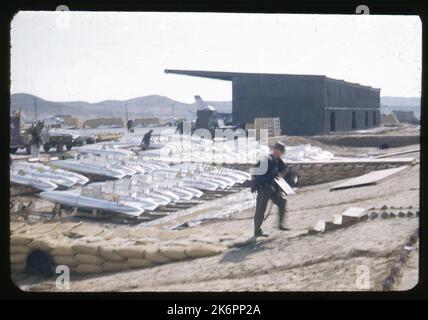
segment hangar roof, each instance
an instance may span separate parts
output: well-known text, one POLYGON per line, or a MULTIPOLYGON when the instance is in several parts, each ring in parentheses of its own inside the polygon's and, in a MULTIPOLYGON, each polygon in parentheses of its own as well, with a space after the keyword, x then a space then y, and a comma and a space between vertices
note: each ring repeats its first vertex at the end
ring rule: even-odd
POLYGON ((192 76, 208 78, 220 80, 233 81, 234 78, 240 76, 286 76, 309 77, 321 77, 333 82, 346 84, 354 86, 358 86, 363 87, 374 90, 381 90, 370 86, 365 86, 358 83, 353 83, 326 77, 325 75, 314 75, 292 74, 285 74, 263 73, 251 73, 235 72, 213 71, 189 70, 165 69, 164 72, 168 73, 192 76))

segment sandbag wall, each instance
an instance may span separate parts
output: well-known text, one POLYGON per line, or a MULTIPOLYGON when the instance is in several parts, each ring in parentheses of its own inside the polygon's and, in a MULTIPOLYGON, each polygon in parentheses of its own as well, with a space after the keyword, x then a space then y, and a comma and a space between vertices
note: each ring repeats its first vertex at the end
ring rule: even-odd
POLYGON ((418 134, 353 134, 349 135, 331 135, 313 136, 312 138, 324 144, 334 145, 338 146, 361 147, 371 147, 378 148, 383 145, 388 145, 389 148, 398 147, 416 144, 420 144, 420 135, 418 134))
POLYGON ((83 128, 96 128, 100 126, 110 126, 115 125, 121 127, 123 127, 124 124, 122 119, 120 118, 96 118, 92 119, 89 119, 83 122, 83 128))
POLYGON ((175 261, 215 255, 220 253, 227 249, 223 246, 206 243, 169 243, 155 244, 151 243, 139 244, 131 243, 123 238, 122 243, 117 243, 104 242, 99 244, 62 238, 63 239, 36 239, 26 236, 11 236, 11 270, 15 272, 25 272, 27 257, 34 250, 41 250, 50 255, 53 261, 54 265, 67 265, 70 269, 71 273, 80 274, 93 274, 107 272, 119 271, 136 268, 144 268, 175 261))
POLYGON ((412 158, 399 158, 394 159, 390 158, 391 159, 372 159, 357 161, 342 161, 334 160, 322 162, 292 162, 286 164, 294 169, 299 177, 299 185, 301 186, 319 184, 358 176, 376 170, 382 170, 407 165, 412 165, 414 162, 412 158))

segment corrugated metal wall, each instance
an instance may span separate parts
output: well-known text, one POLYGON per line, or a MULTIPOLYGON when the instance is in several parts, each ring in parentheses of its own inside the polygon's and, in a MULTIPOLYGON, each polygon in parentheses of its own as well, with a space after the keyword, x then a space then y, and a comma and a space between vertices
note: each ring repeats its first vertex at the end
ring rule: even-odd
POLYGON ((335 131, 346 131, 367 128, 379 125, 380 114, 379 116, 380 101, 379 92, 368 87, 358 86, 320 76, 288 75, 240 75, 233 78, 233 109, 232 114, 234 123, 244 124, 253 122, 256 117, 280 117, 282 133, 289 135, 310 135, 328 133, 331 128, 330 112, 335 112, 335 131), (355 128, 352 127, 352 112, 355 112, 355 128), (376 113, 377 122, 373 122, 373 118, 376 113), (368 112, 366 121, 366 111, 368 112))

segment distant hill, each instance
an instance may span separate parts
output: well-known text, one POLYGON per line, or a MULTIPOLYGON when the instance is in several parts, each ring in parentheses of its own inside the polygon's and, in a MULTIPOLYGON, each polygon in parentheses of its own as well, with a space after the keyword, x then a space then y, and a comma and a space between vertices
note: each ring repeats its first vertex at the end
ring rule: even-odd
MULTIPOLYGON (((156 116, 156 117, 167 118, 171 117, 173 113, 176 118, 196 118, 196 106, 192 103, 190 104, 177 101, 164 96, 156 95, 149 95, 126 100, 108 100, 92 103, 81 101, 57 102, 46 100, 30 94, 21 93, 11 94, 11 111, 14 112, 20 108, 24 112, 24 117, 30 120, 34 117, 35 104, 36 104, 38 117, 43 117, 55 114, 67 114, 84 119, 102 117, 120 117, 125 118, 125 107, 127 104, 128 114, 129 118, 136 118, 156 116)), ((381 109, 382 113, 389 112, 394 110, 407 111, 414 111, 416 116, 420 118, 420 97, 392 97, 386 96, 381 98, 381 109)), ((216 108, 218 112, 231 112, 232 105, 231 101, 208 101, 206 102, 216 108)))
POLYGON ((394 97, 386 96, 381 98, 381 113, 385 113, 393 111, 413 111, 416 117, 420 119, 421 105, 421 101, 420 97, 394 97))
MULTIPOLYGON (((173 113, 176 118, 196 118, 196 107, 193 103, 189 104, 177 101, 164 96, 156 95, 149 95, 126 100, 107 100, 95 103, 91 103, 83 101, 55 102, 46 100, 30 94, 21 93, 11 94, 11 111, 14 112, 20 108, 27 120, 34 118, 36 105, 38 118, 56 114, 70 115, 84 119, 100 117, 126 117, 126 105, 129 118, 138 118, 152 116, 164 118, 170 118, 173 113)), ((213 106, 220 112, 231 112, 231 102, 227 101, 207 101, 207 103, 213 106)))

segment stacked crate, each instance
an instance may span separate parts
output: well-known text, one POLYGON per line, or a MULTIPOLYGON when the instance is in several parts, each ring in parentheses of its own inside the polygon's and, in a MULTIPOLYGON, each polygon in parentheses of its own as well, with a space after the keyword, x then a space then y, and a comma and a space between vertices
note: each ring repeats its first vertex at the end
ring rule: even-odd
POLYGON ((134 120, 134 126, 137 127, 146 127, 150 125, 160 126, 161 124, 161 119, 158 117, 146 117, 144 118, 139 118, 134 120))
POLYGON ((260 129, 267 129, 268 131, 268 137, 273 137, 281 135, 280 120, 279 118, 255 118, 254 123, 254 127, 256 130, 256 139, 260 139, 260 129))

